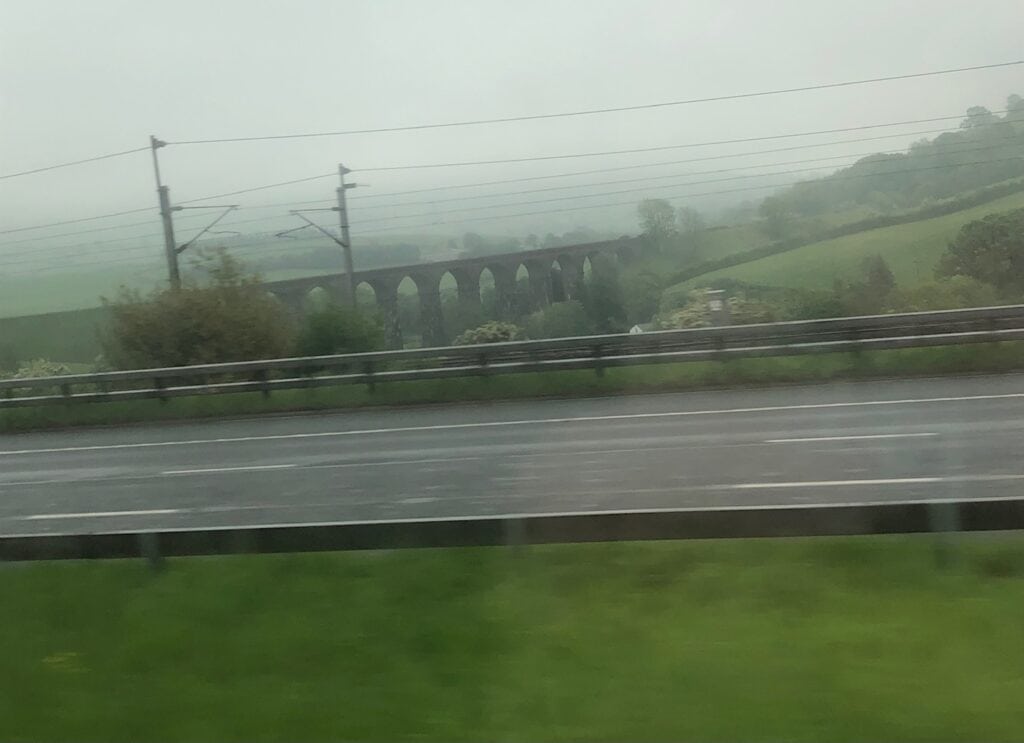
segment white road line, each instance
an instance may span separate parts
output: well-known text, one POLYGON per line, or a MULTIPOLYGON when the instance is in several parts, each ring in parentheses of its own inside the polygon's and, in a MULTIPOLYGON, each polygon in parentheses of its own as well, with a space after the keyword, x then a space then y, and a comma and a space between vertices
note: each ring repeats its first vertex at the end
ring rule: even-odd
MULTIPOLYGON (((239 524, 238 527, 267 529, 357 525, 408 524, 464 522, 495 520, 638 514, 677 514, 682 513, 768 511, 814 508, 823 510, 862 507, 920 505, 950 503, 965 503, 977 500, 988 502, 1018 502, 1020 496, 987 497, 976 499, 950 498, 924 498, 895 501, 891 500, 762 504, 719 506, 691 506, 656 508, 605 509, 593 510, 580 509, 572 511, 496 512, 483 514, 452 516, 391 518, 329 521, 289 521, 255 524, 239 524)), ((163 533, 212 532, 233 526, 179 526, 160 529, 163 533)), ((104 534, 137 534, 132 529, 103 531, 104 534)), ((36 533, 15 534, 3 535, 7 537, 37 537, 36 533)))
POLYGON ((27 455, 34 454, 188 446, 265 441, 277 441, 319 438, 424 432, 522 426, 557 425, 624 420, 635 420, 812 410, 907 405, 988 400, 1024 399, 1024 393, 1007 393, 1003 394, 848 402, 822 403, 705 410, 661 412, 497 421, 353 430, 182 440, 11 450, 0 450, 0 456, 27 455))
POLYGON ((742 483, 727 485, 711 486, 715 489, 744 490, 749 489, 784 489, 810 487, 837 487, 883 485, 925 484, 945 482, 950 478, 938 477, 913 477, 911 478, 866 479, 822 481, 767 482, 751 483, 742 483))
MULTIPOLYGON (((488 518, 520 518, 557 516, 708 511, 782 510, 802 506, 821 508, 878 505, 895 505, 968 501, 972 498, 940 498, 904 500, 844 501, 803 501, 799 503, 776 503, 741 505, 708 505, 653 508, 607 509, 546 512, 542 511, 397 519, 374 519, 359 521, 283 522, 257 525, 261 528, 353 523, 388 523, 466 521, 488 518)), ((559 498, 571 498, 622 495, 666 494, 688 492, 767 489, 785 489, 841 487, 849 486, 923 484, 1024 480, 1024 474, 983 474, 965 476, 876 479, 717 484, 605 491, 600 490, 569 492, 559 492, 559 498)), ((323 508, 356 505, 379 504, 379 498, 371 501, 352 503, 299 503, 154 509, 149 510, 69 513, 0 517, 0 521, 29 521, 158 515, 218 513, 323 508)), ((408 497, 398 500, 397 504, 409 504, 439 500, 431 497, 408 497)), ((209 525, 166 529, 169 531, 212 530, 225 527, 209 525)), ((977 500, 1019 501, 1020 495, 982 497, 977 500)), ((468 496, 452 495, 445 499, 467 500, 468 496)))
POLYGON ((36 514, 14 518, 28 521, 96 518, 138 516, 166 515, 182 513, 184 509, 151 509, 149 510, 90 512, 45 514, 36 514))
POLYGON ((167 476, 230 473, 235 472, 273 470, 288 469, 297 467, 297 464, 278 464, 274 465, 260 465, 229 467, 198 469, 171 470, 161 472, 161 475, 167 476))
POLYGON ((772 444, 787 443, 820 442, 865 440, 911 438, 932 437, 939 435, 933 432, 925 432, 923 433, 887 434, 835 436, 770 439, 764 442, 772 444))

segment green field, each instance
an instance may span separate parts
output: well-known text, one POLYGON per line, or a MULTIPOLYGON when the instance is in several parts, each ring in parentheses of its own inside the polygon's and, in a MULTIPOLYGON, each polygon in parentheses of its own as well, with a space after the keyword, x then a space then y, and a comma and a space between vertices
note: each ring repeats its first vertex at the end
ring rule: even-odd
POLYGON ((1019 537, 963 539, 954 568, 937 569, 930 537, 633 544, 417 551, 173 560, 163 574, 152 575, 141 562, 10 565, 0 570, 0 739, 7 741, 292 741, 296 740, 543 741, 785 740, 790 741, 1016 741, 1024 735, 1024 544, 1019 537))
POLYGON ((1024 193, 1019 193, 948 215, 859 233, 814 243, 782 253, 705 274, 676 286, 681 288, 702 285, 714 279, 728 278, 761 285, 814 289, 830 289, 835 279, 855 280, 860 277, 861 265, 864 258, 876 254, 882 255, 890 266, 900 286, 911 286, 932 280, 935 266, 950 241, 963 225, 991 213, 1024 207, 1024 193))
POLYGON ((141 272, 138 266, 121 267, 113 264, 102 268, 76 269, 66 272, 41 272, 24 276, 0 276, 0 318, 58 312, 99 307, 102 297, 114 298, 122 285, 148 289, 162 276, 158 267, 141 272))

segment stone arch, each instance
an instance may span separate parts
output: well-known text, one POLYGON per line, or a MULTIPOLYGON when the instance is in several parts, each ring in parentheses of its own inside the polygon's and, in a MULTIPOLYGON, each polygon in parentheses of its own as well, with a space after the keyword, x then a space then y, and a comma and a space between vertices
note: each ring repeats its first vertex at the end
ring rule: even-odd
POLYGON ((399 324, 402 330, 404 342, 412 342, 417 345, 422 345, 421 340, 422 335, 419 299, 419 287, 411 275, 407 274, 396 278, 395 284, 396 290, 396 305, 399 324))
POLYGON ((529 307, 532 312, 541 309, 550 303, 551 273, 554 259, 551 255, 544 257, 539 256, 528 258, 522 262, 528 272, 529 294, 529 307))
POLYGON ((415 286, 418 297, 418 323, 421 339, 420 347, 431 347, 442 346, 447 343, 447 336, 445 330, 440 288, 443 273, 430 268, 409 273, 415 286))
POLYGON ((467 265, 447 270, 440 278, 440 284, 444 314, 444 327, 449 337, 454 337, 466 330, 477 327, 485 321, 481 297, 480 279, 483 269, 478 265, 467 265))
POLYGON ((496 319, 507 321, 515 319, 518 314, 519 304, 517 300, 517 273, 520 267, 518 261, 494 261, 488 263, 481 273, 480 278, 481 284, 484 280, 484 271, 488 274, 493 285, 493 312, 496 319))
POLYGON ((268 289, 268 293, 276 299, 279 303, 285 307, 290 314, 299 317, 305 312, 305 292, 302 288, 284 287, 272 287, 268 289))
MULTIPOLYGON (((399 280, 389 278, 376 278, 362 282, 370 286, 373 292, 377 310, 384 332, 386 346, 390 349, 402 349, 404 344, 400 317, 398 291, 399 280)), ((357 298, 361 295, 357 286, 357 298)), ((367 296, 364 291, 362 296, 367 296)))
POLYGON ((566 301, 569 298, 566 290, 565 273, 562 266, 565 256, 556 256, 552 262, 548 277, 548 285, 547 289, 548 297, 551 303, 558 303, 566 301))
POLYGON ((355 303, 357 310, 362 312, 375 311, 379 309, 379 304, 377 296, 377 290, 371 281, 363 280, 356 285, 356 299, 355 303))
POLYGON ((303 298, 303 311, 307 313, 322 311, 333 303, 333 299, 330 292, 320 284, 309 289, 305 294, 303 298))

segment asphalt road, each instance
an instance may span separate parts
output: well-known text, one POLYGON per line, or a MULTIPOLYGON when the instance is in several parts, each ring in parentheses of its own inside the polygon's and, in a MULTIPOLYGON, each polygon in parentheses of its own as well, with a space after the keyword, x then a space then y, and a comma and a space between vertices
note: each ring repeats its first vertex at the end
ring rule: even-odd
POLYGON ((0 535, 430 518, 509 514, 1024 496, 1024 374, 970 378, 836 384, 771 389, 380 410, 0 436, 0 535))

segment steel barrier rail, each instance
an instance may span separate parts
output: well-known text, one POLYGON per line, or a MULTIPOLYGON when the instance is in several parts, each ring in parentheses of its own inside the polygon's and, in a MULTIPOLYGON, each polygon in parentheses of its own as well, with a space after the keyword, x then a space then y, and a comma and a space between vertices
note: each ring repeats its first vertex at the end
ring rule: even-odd
POLYGON ((248 392, 269 393, 274 390, 302 389, 353 384, 371 385, 384 382, 415 381, 507 374, 596 369, 694 361, 710 361, 734 358, 760 358, 960 345, 1024 340, 1024 328, 1006 330, 868 339, 853 341, 829 341, 770 346, 750 346, 737 348, 670 351, 611 356, 589 356, 570 358, 513 361, 422 369, 392 370, 246 381, 234 381, 200 384, 184 384, 154 388, 73 393, 0 399, 0 408, 28 407, 58 403, 104 402, 248 392))
POLYGON ((0 380, 0 408, 33 406, 65 402, 88 402, 180 396, 300 388, 342 384, 372 384, 386 381, 434 379, 567 369, 601 369, 606 367, 761 356, 774 356, 1020 340, 1024 331, 1024 305, 999 307, 667 331, 633 335, 590 336, 540 341, 525 341, 328 356, 198 365, 182 367, 67 375, 43 378, 0 380), (60 394, 24 395, 24 390, 60 390, 60 394), (100 389, 96 391, 74 391, 82 385, 100 389), (209 377, 228 377, 226 381, 210 382, 209 377), (128 389, 109 389, 118 384, 128 389))
POLYGON ((231 554, 290 553, 330 551, 574 543, 692 539, 808 537, 1024 530, 1024 498, 868 502, 864 503, 575 512, 551 514, 533 513, 473 517, 287 524, 266 526, 207 527, 77 533, 0 534, 0 561, 131 558, 145 557, 156 564, 165 557, 231 554))

